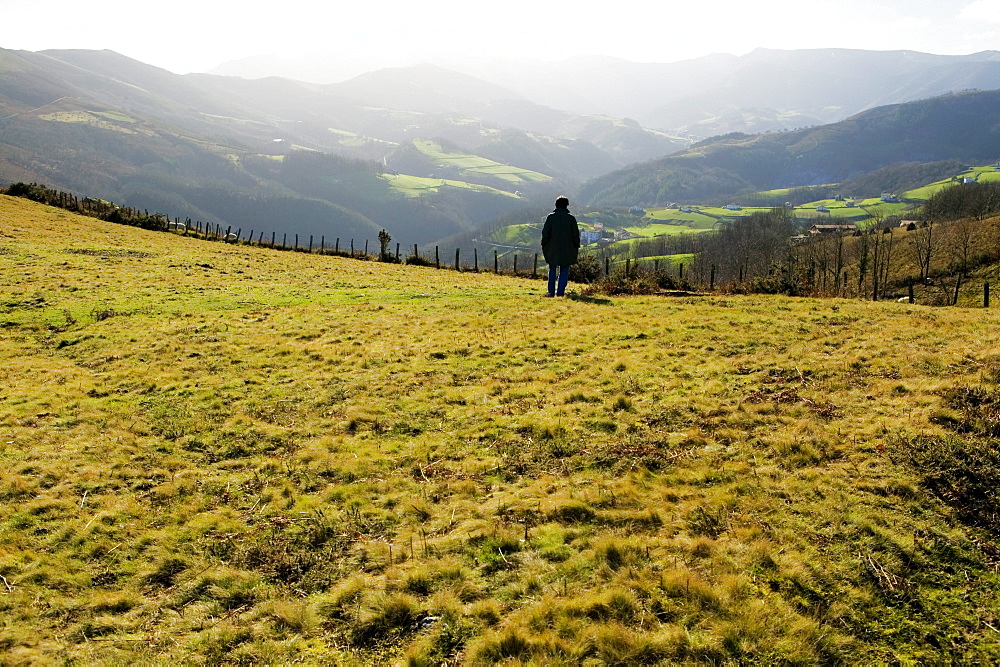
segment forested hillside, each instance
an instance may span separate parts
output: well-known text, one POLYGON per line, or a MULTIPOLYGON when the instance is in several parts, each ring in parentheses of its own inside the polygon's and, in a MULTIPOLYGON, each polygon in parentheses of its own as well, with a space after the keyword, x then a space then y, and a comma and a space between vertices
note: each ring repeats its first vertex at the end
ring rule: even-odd
POLYGON ((391 71, 339 86, 319 86, 280 79, 254 81, 207 75, 178 76, 107 51, 50 51, 42 53, 0 50, 0 182, 32 182, 141 209, 235 227, 259 227, 280 232, 349 236, 385 227, 400 241, 425 243, 471 229, 500 214, 551 200, 551 191, 571 191, 583 180, 637 160, 667 154, 686 142, 609 118, 585 118, 519 100, 517 95, 482 82, 473 96, 471 78, 431 69, 418 81, 405 81, 391 71), (541 170, 548 184, 543 188, 489 175, 444 173, 446 164, 426 157, 407 174, 419 180, 390 182, 400 169, 387 166, 404 160, 415 139, 442 142, 474 157, 478 151, 514 169, 541 170), (312 177, 298 179, 305 152, 318 155, 312 177), (505 102, 520 110, 512 115, 505 102))
POLYGON ((856 181, 861 185, 865 174, 900 163, 930 163, 955 159, 970 164, 984 164, 1000 159, 1000 91, 979 91, 954 94, 921 101, 875 108, 840 122, 811 129, 757 135, 731 134, 701 142, 681 153, 614 172, 587 183, 581 190, 582 199, 593 205, 652 206, 677 201, 724 201, 746 191, 856 181))

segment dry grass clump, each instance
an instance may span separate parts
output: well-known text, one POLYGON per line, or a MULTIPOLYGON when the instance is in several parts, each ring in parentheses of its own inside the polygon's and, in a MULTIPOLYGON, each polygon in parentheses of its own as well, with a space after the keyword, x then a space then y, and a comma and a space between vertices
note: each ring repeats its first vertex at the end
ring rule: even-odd
POLYGON ((997 317, 992 311, 765 297, 624 297, 601 300, 542 300, 536 282, 212 244, 76 218, 20 200, 0 199, 10 253, 0 254, 0 467, 0 662, 211 662, 387 664, 623 664, 929 661, 945 655, 980 663, 1000 658, 995 536, 997 317))

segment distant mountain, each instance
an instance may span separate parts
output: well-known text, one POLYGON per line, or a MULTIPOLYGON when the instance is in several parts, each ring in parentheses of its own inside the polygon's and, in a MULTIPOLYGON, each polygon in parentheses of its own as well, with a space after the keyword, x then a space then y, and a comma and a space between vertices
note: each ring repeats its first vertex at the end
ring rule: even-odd
MULTIPOLYGON (((617 119, 585 117, 540 106, 496 85, 433 67, 380 71, 341 84, 319 85, 277 78, 255 80, 199 74, 179 76, 108 51, 71 50, 36 52, 0 50, 0 181, 32 181, 138 208, 240 227, 264 227, 303 233, 371 236, 384 226, 400 241, 425 243, 466 230, 503 213, 543 201, 546 208, 555 192, 571 191, 579 182, 636 161, 667 154, 689 143, 617 119), (418 181, 392 182, 381 173, 416 138, 441 140, 471 156, 478 154, 526 170, 541 170, 546 178, 522 183, 506 174, 479 173, 476 189, 418 181)), ((426 178, 441 168, 430 160, 414 176, 426 178)))
MULTIPOLYGON (((634 119, 644 126, 705 137, 737 131, 752 132, 779 131, 836 122, 867 109, 971 89, 987 90, 1000 88, 1000 51, 990 51, 959 56, 930 54, 913 51, 886 51, 839 49, 784 50, 759 49, 741 57, 718 54, 672 63, 639 63, 603 56, 580 56, 557 62, 470 59, 437 63, 442 66, 490 82, 536 104, 584 115, 603 115, 634 119)), ((262 61, 256 70, 248 65, 240 69, 241 76, 250 76, 290 71, 262 61)), ((314 75, 326 65, 321 61, 300 60, 297 66, 304 76, 314 75)))
POLYGON ((968 89, 1000 89, 1000 52, 992 51, 960 56, 935 55, 911 51, 881 51, 838 49, 792 50, 758 49, 742 57, 718 54, 669 64, 636 63, 610 58, 575 58, 564 62, 517 67, 511 64, 501 64, 489 71, 476 71, 478 76, 516 91, 538 103, 584 113, 600 113, 637 119, 643 126, 687 132, 700 137, 737 131, 777 131, 838 121, 869 108, 920 99, 968 89))
MULTIPOLYGON (((852 181, 852 187, 863 187, 867 174, 901 163, 909 163, 906 169, 913 171, 912 163, 930 163, 954 159, 973 164, 985 164, 1000 159, 1000 91, 958 93, 914 102, 878 107, 834 124, 790 132, 750 135, 736 133, 701 142, 680 153, 606 174, 584 185, 580 197, 592 205, 637 205, 650 206, 672 202, 722 200, 748 191, 852 181)), ((866 178, 877 178, 880 183, 893 182, 893 175, 881 172, 866 178)))
POLYGON ((374 105, 427 113, 440 113, 447 112, 477 114, 481 110, 498 101, 523 99, 520 95, 502 87, 465 74, 459 73, 428 64, 403 68, 387 68, 364 74, 345 82, 330 87, 344 95, 374 105))

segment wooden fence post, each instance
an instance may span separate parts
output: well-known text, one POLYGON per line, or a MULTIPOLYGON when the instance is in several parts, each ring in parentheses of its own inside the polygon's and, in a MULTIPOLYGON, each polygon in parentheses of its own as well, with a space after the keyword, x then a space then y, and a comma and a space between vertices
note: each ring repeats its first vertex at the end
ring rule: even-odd
POLYGON ((496 249, 494 252, 494 270, 495 274, 499 274, 498 267, 498 252, 496 249))
POLYGON ((272 250, 273 249, 275 248, 276 236, 276 232, 272 231, 271 246, 272 250))
POLYGON ((607 256, 605 256, 605 277, 610 276, 610 258, 607 256))
POLYGON ((311 255, 313 251, 313 235, 310 235, 310 238, 308 251, 311 255))
POLYGON ((460 249, 456 247, 455 254, 455 269, 456 271, 460 271, 460 249))
POLYGON ((368 256, 369 241, 367 238, 365 241, 364 257, 368 256))
POLYGON ((518 256, 516 252, 515 251, 513 262, 513 273, 515 277, 518 275, 518 256))
POLYGON ((297 251, 299 250, 299 236, 296 232, 295 237, 295 246, 294 250, 297 251))
POLYGON ((400 245, 401 244, 397 243, 395 255, 396 262, 398 263, 400 259, 400 245))
POLYGON ((713 264, 710 269, 710 290, 714 290, 716 266, 713 264))
POLYGON ((287 248, 287 233, 283 233, 283 239, 282 248, 283 250, 287 248))
POLYGON ((989 282, 984 282, 984 308, 989 308, 990 304, 990 286, 989 282))
POLYGON ((915 303, 913 282, 912 281, 908 283, 908 303, 912 304, 915 303))
POLYGON ((325 254, 325 235, 321 235, 321 245, 320 254, 325 254))
POLYGON ((474 271, 478 273, 478 249, 474 247, 474 271))
POLYGON ((439 246, 435 246, 435 265, 437 269, 440 269, 440 267, 439 246))
POLYGON ((339 237, 336 237, 335 249, 335 253, 338 253, 339 255, 339 237))
POLYGON ((536 252, 534 255, 534 261, 533 266, 532 277, 533 279, 537 279, 538 258, 538 254, 536 252))

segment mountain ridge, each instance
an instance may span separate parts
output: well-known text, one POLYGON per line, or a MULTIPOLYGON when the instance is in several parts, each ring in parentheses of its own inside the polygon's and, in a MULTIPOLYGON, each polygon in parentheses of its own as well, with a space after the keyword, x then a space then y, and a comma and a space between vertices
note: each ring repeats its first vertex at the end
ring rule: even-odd
POLYGON ((842 182, 902 162, 934 162, 951 159, 983 164, 1000 159, 1000 91, 969 91, 918 101, 884 106, 863 112, 837 123, 782 133, 748 135, 737 133, 703 141, 677 154, 624 168, 588 182, 581 189, 580 198, 592 205, 656 206, 676 201, 720 200, 736 196, 741 192, 842 182))
MULTIPOLYGON (((492 84, 481 83, 478 100, 473 100, 468 76, 426 67, 423 79, 392 85, 402 75, 388 71, 347 86, 323 86, 274 77, 255 81, 204 74, 176 75, 110 51, 57 50, 44 52, 0 51, 0 179, 39 182, 64 190, 90 194, 134 207, 156 209, 181 217, 210 216, 213 223, 233 225, 230 192, 241 192, 245 197, 316 198, 351 211, 350 218, 366 230, 383 225, 402 241, 426 243, 479 225, 487 214, 501 214, 525 205, 537 196, 549 201, 547 186, 518 185, 485 174, 477 182, 507 191, 511 196, 474 195, 438 185, 402 192, 379 175, 396 153, 421 136, 454 143, 470 154, 481 148, 516 167, 521 158, 550 170, 554 188, 567 192, 586 179, 636 160, 672 152, 684 143, 611 118, 585 118, 536 105, 492 84), (348 192, 334 175, 322 189, 307 193, 260 161, 282 162, 301 150, 371 162, 363 166, 331 158, 323 173, 350 171, 363 196, 348 192), (523 131, 489 117, 503 100, 522 105, 518 115, 527 122, 523 131), (210 192, 220 193, 214 206, 204 198, 210 192)), ((303 203, 312 212, 309 223, 295 222, 319 231, 324 225, 319 207, 303 203)), ((437 167, 430 163, 416 178, 432 177, 437 167)), ((330 220, 344 217, 328 208, 330 220)), ((279 228, 293 223, 277 220, 279 228)))
MULTIPOLYGON (((462 62, 442 60, 439 65, 505 87, 535 102, 581 114, 604 114, 625 118, 634 118, 644 126, 708 136, 735 131, 774 131, 834 122, 874 106, 915 100, 970 88, 989 89, 1000 88, 1000 51, 984 51, 963 55, 941 55, 909 50, 887 51, 825 48, 788 50, 759 48, 742 56, 715 54, 669 63, 642 63, 606 56, 577 56, 558 62, 507 60, 477 61, 472 58, 462 62), (832 92, 840 96, 842 101, 831 103, 832 92), (963 71, 975 63, 977 71, 963 71)), ((284 69, 285 74, 300 72, 305 76, 320 63, 303 59, 300 69, 284 69)), ((253 75, 253 69, 228 68, 227 72, 253 75)))

